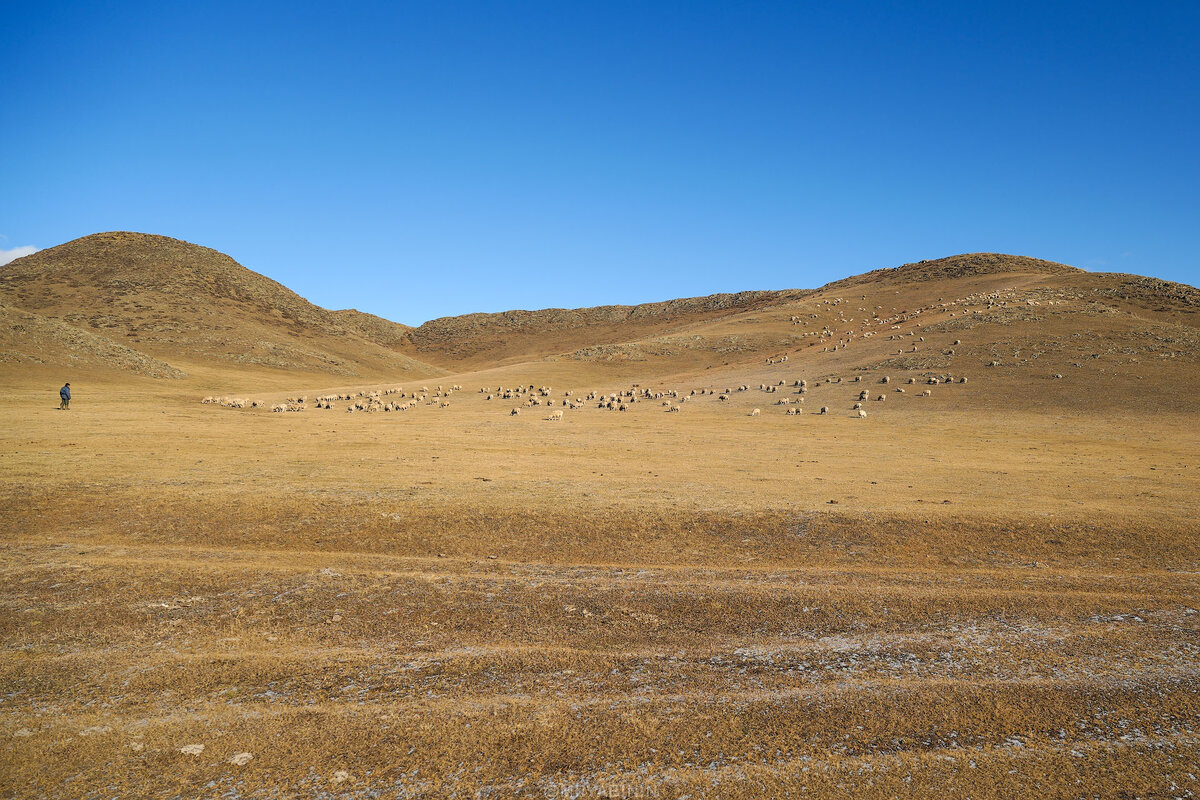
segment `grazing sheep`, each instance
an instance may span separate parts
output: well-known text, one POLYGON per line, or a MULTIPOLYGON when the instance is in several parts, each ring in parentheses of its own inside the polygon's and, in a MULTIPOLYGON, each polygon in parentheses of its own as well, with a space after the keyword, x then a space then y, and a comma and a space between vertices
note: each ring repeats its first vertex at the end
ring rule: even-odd
POLYGON ((521 409, 518 407, 513 407, 510 412, 510 416, 516 416, 520 414, 521 409))
POLYGON ((820 410, 819 414, 824 415, 828 414, 830 409, 826 406, 822 406, 820 410))
POLYGON ((755 408, 750 412, 750 416, 755 417, 759 416, 761 412, 759 408, 755 408))
POLYGON ((858 418, 867 418, 867 410, 860 408, 856 410, 858 418))
POLYGON ((561 421, 564 416, 564 411, 558 410, 551 413, 546 419, 548 421, 561 421))
POLYGON ((931 396, 931 390, 927 389, 920 393, 920 396, 927 397, 931 396))
POLYGON ((863 404, 861 402, 857 402, 853 404, 853 409, 858 410, 863 408, 863 404))
POLYGON ((876 400, 880 402, 885 401, 886 399, 886 395, 881 394, 877 396, 876 400))

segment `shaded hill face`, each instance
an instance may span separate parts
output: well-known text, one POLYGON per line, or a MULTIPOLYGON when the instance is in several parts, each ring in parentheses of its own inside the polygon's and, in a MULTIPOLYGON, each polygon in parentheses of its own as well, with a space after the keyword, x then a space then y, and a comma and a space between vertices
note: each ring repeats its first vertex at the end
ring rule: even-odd
POLYGON ((405 337, 407 327, 353 311, 331 312, 314 305, 281 285, 246 268, 222 253, 175 239, 138 233, 114 232, 85 237, 14 261, 0 270, 0 303, 18 322, 0 326, 0 358, 21 362, 33 356, 21 344, 31 325, 43 335, 42 352, 79 366, 105 367, 159 377, 177 375, 189 364, 230 364, 321 372, 349 376, 392 372, 417 375, 432 375, 438 371, 397 351, 394 346, 405 337), (100 337, 118 347, 117 351, 89 337, 100 337))
POLYGON ((435 319, 409 331, 408 337, 413 353, 438 363, 480 367, 507 361, 549 357, 591 347, 609 347, 690 328, 751 310, 766 307, 804 296, 806 291, 754 291, 689 298, 630 306, 610 306, 576 309, 521 310, 486 314, 482 313, 435 319))

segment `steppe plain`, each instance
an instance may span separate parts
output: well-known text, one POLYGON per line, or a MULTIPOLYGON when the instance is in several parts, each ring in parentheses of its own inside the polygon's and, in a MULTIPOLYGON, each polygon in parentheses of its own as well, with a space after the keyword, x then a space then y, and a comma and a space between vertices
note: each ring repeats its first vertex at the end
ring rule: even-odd
POLYGON ((629 308, 476 315, 407 328, 353 312, 325 312, 214 252, 165 238, 115 232, 86 238, 0 267, 0 555, 0 797, 1079 798, 1188 798, 1200 791, 1200 290, 1136 276, 1096 274, 1020 257, 977 254, 876 271, 812 291, 756 292, 629 308), (622 411, 560 404, 624 391, 651 392, 622 411), (380 401, 426 396, 406 411, 345 411, 384 389, 380 401), (69 411, 55 408, 64 379, 76 392, 69 411), (260 401, 241 408, 200 401, 207 396, 260 401), (302 395, 306 411, 270 411, 302 395), (499 399, 497 386, 536 389, 499 399), (351 396, 318 410, 315 397, 351 396))

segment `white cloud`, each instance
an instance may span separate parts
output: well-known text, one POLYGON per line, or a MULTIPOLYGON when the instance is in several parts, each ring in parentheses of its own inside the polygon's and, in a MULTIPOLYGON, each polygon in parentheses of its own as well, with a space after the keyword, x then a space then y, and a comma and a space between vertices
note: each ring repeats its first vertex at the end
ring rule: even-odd
POLYGON ((30 255, 38 251, 39 248, 31 246, 21 246, 10 249, 4 249, 0 248, 0 266, 5 265, 18 258, 30 255))

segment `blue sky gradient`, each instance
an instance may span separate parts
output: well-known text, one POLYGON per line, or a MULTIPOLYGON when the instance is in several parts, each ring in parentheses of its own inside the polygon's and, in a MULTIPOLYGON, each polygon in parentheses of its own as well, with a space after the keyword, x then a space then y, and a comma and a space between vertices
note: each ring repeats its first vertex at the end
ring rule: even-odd
POLYGON ((327 308, 354 307, 409 324, 473 311, 625 304, 745 289, 806 288, 871 269, 962 252, 999 251, 1051 259, 1094 270, 1130 272, 1200 284, 1200 3, 1080 2, 625 3, 315 3, 0 2, 6 45, 0 49, 0 250, 51 246, 100 230, 132 230, 169 235, 218 249, 327 308))

